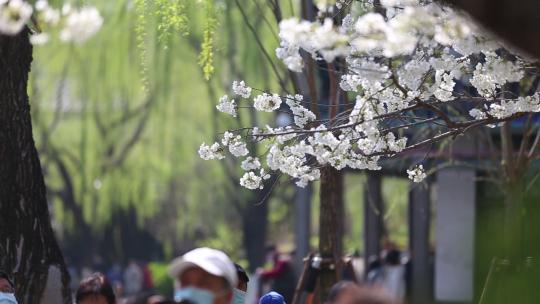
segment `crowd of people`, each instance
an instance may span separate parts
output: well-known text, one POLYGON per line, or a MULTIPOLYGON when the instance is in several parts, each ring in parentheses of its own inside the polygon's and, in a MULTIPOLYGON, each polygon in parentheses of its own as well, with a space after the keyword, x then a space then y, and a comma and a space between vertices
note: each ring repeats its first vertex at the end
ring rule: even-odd
MULTIPOLYGON (((279 254, 275 248, 268 251, 268 258, 273 261, 272 269, 258 270, 256 275, 262 282, 272 280, 271 290, 254 301, 245 299, 249 288, 254 288, 246 271, 239 265, 235 263, 222 251, 205 247, 192 250, 172 261, 169 266, 169 274, 174 282, 173 299, 151 291, 149 279, 144 268, 134 262, 130 263, 123 272, 118 269, 113 269, 106 274, 98 272, 89 275, 83 279, 77 287, 74 296, 74 303, 79 304, 162 304, 171 303, 194 304, 262 304, 297 304, 292 301, 295 291, 296 283, 290 263, 279 258, 279 254), (117 282, 122 282, 121 288, 117 282)), ((401 303, 405 289, 404 283, 405 271, 400 259, 400 253, 396 251, 387 252, 383 265, 373 260, 368 270, 367 280, 360 284, 353 281, 341 281, 334 285, 329 292, 325 303, 315 301, 313 295, 304 300, 307 304, 383 304, 401 303)), ((17 304, 14 294, 15 288, 14 283, 7 274, 0 272, 0 303, 17 304)))

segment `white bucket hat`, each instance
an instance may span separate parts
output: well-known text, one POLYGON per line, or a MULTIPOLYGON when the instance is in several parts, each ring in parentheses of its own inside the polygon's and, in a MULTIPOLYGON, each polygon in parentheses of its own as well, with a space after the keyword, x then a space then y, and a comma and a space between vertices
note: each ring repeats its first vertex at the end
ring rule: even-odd
POLYGON ((229 283, 231 287, 235 287, 238 281, 236 269, 233 263, 227 255, 223 252, 218 250, 205 247, 201 247, 190 251, 182 256, 177 258, 172 261, 169 267, 169 273, 172 278, 176 279, 187 269, 191 267, 196 266, 213 275, 224 278, 229 283))

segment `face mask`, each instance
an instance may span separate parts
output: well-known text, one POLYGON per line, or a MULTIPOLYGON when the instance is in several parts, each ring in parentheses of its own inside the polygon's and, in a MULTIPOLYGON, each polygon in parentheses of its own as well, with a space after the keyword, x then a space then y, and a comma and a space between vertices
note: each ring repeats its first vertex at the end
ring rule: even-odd
POLYGON ((246 292, 242 291, 238 289, 234 288, 233 291, 233 297, 232 304, 245 304, 245 302, 246 292))
POLYGON ((213 293, 207 290, 194 287, 187 287, 185 288, 177 289, 174 295, 174 299, 176 302, 187 301, 191 302, 194 304, 212 304, 214 300, 214 296, 213 293))
POLYGON ((13 293, 6 293, 0 292, 0 304, 16 304, 18 303, 13 293))

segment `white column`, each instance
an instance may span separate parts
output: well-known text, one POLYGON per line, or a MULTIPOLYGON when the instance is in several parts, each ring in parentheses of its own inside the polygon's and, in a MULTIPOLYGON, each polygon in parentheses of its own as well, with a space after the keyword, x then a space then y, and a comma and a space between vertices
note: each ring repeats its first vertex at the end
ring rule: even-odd
POLYGON ((442 170, 437 173, 436 225, 435 298, 440 301, 472 301, 474 292, 473 280, 474 276, 474 237, 475 229, 476 173, 473 169, 452 168, 442 170))

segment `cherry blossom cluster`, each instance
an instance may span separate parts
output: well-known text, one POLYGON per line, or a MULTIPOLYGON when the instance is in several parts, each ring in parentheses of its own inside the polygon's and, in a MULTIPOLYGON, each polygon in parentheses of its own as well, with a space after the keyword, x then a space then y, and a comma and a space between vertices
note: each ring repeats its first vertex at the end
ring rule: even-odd
MULTIPOLYGON (((250 189, 261 189, 268 174, 263 168, 291 176, 300 187, 320 178, 320 167, 331 166, 339 170, 346 168, 376 170, 381 169, 380 160, 450 136, 454 136, 478 125, 494 125, 523 113, 540 112, 540 96, 533 87, 532 92, 525 95, 508 90, 509 85, 518 83, 525 87, 532 82, 529 58, 510 52, 508 47, 486 34, 466 17, 451 9, 429 1, 407 0, 382 0, 384 15, 378 9, 359 15, 348 14, 339 25, 334 22, 335 11, 349 6, 354 2, 342 1, 321 1, 320 8, 328 8, 329 15, 322 11, 317 21, 285 19, 279 24, 280 44, 275 54, 292 72, 305 73, 304 60, 316 60, 340 66, 335 74, 342 95, 354 100, 350 102, 334 97, 343 106, 330 117, 318 117, 313 109, 324 105, 318 104, 299 94, 282 96, 268 92, 261 92, 252 97, 252 89, 243 81, 233 83, 232 91, 238 100, 260 112, 273 112, 287 105, 294 122, 288 126, 276 128, 269 126, 227 131, 221 142, 210 145, 203 144, 198 152, 205 159, 222 159, 227 148, 233 157, 245 157, 241 167, 246 172, 240 183, 250 189), (250 155, 245 140, 251 140, 264 145, 265 155, 250 155), (423 124, 429 125, 433 130, 427 138, 416 139, 413 129, 423 124), (264 167, 261 160, 264 156, 267 162, 264 167)), ((225 95, 217 106, 217 110, 236 117, 238 104, 225 95)), ((427 176, 421 163, 406 172, 413 182, 420 182, 427 176)))
POLYGON ((420 182, 424 180, 427 176, 423 167, 423 165, 418 165, 413 168, 409 170, 407 170, 408 177, 415 182, 420 182))
POLYGON ((52 32, 59 31, 59 39, 64 42, 83 43, 96 34, 101 28, 103 23, 103 19, 99 12, 95 7, 87 6, 79 8, 74 8, 70 4, 66 4, 60 9, 56 9, 50 6, 47 0, 39 0, 35 2, 34 6, 23 0, 0 0, 0 34, 9 35, 15 35, 20 32, 33 16, 39 26, 40 32, 35 33, 30 37, 30 41, 36 45, 47 43, 50 40, 52 32))

